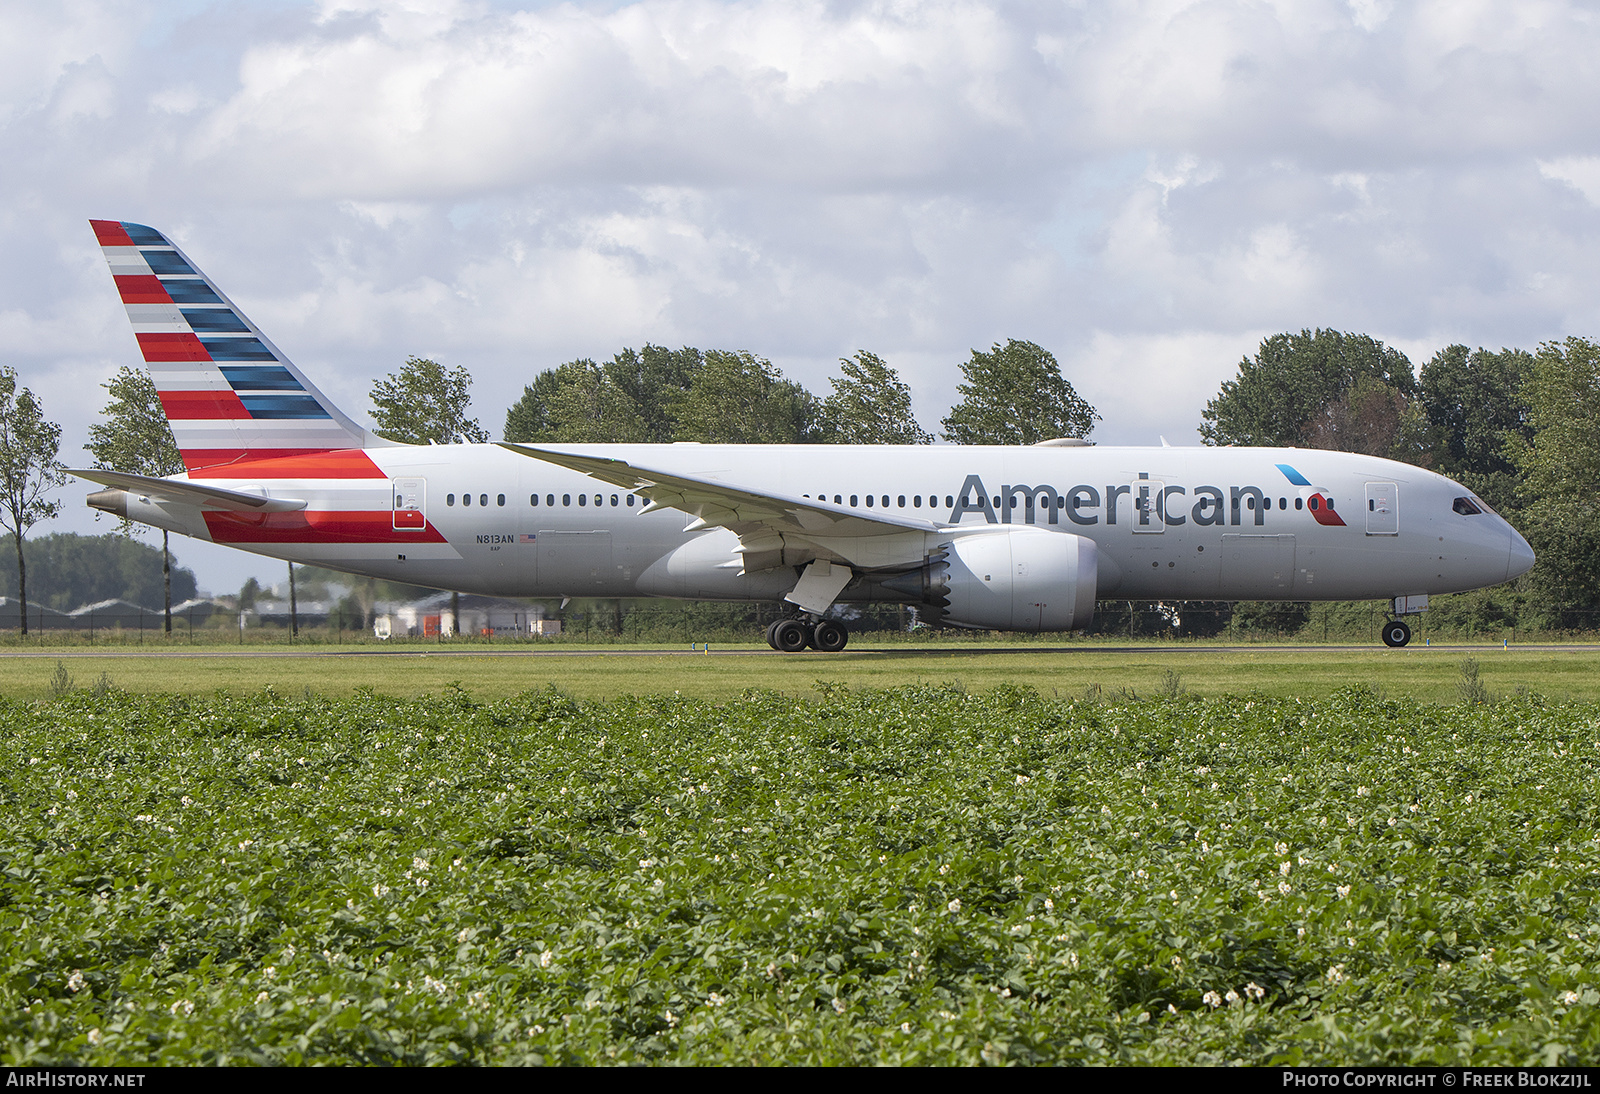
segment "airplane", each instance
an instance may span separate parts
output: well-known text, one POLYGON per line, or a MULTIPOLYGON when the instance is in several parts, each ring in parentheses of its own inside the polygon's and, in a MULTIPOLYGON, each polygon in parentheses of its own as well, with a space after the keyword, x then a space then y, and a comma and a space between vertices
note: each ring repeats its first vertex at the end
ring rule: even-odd
POLYGON ((139 223, 91 220, 187 469, 166 479, 87 469, 72 473, 101 485, 88 505, 154 527, 284 560, 440 589, 509 597, 658 597, 784 604, 788 613, 768 627, 767 642, 780 652, 843 650, 849 633, 829 612, 837 603, 909 604, 934 625, 1025 632, 1067 632, 1088 626, 1098 600, 1389 600, 1381 640, 1397 648, 1411 639, 1406 618, 1426 609, 1428 596, 1496 585, 1529 570, 1535 555, 1523 537, 1470 490, 1437 473, 1373 456, 1296 448, 1105 447, 1066 437, 1031 446, 885 446, 677 444, 401 444, 377 437, 342 412, 163 234, 139 223))

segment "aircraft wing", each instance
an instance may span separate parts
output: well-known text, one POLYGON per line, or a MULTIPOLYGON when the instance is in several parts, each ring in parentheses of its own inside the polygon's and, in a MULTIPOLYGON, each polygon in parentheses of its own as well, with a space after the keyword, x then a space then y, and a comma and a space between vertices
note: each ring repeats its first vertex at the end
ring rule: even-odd
POLYGON ((941 530, 934 521, 879 510, 867 511, 813 499, 745 489, 720 480, 669 472, 620 459, 570 453, 531 445, 502 442, 502 448, 572 469, 645 497, 649 503, 641 512, 673 507, 695 518, 688 528, 726 527, 738 534, 747 571, 823 558, 863 568, 902 565, 922 559, 922 534, 941 530), (876 542, 894 537, 904 543, 876 542))
POLYGON ((170 502, 197 506, 204 509, 233 511, 253 514, 304 510, 308 504, 303 499, 269 498, 263 495, 200 484, 184 480, 165 479, 100 469, 74 470, 69 474, 145 497, 157 502, 170 502))

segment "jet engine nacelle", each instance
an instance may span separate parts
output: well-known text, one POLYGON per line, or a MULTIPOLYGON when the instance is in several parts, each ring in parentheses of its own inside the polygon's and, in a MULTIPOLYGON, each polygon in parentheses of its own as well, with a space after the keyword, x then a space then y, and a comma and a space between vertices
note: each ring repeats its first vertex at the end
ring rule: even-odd
POLYGON ((884 582, 887 587, 913 595, 930 607, 939 608, 944 622, 991 629, 1023 631, 1064 631, 1085 628, 1093 617, 1098 581, 1098 551, 1093 541, 1081 536, 1027 527, 957 536, 932 555, 921 571, 884 582))

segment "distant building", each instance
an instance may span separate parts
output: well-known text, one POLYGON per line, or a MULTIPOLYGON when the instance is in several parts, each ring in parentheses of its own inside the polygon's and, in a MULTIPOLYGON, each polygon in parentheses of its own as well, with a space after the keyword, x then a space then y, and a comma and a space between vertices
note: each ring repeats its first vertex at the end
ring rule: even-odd
MULTIPOLYGON (((552 635, 560 633, 560 621, 545 618, 543 605, 474 595, 461 595, 459 606, 461 632, 468 635, 511 636, 552 635)), ((407 636, 422 637, 449 636, 454 633, 454 618, 451 608, 451 593, 440 593, 408 604, 394 605, 378 604, 373 630, 377 637, 407 636)))

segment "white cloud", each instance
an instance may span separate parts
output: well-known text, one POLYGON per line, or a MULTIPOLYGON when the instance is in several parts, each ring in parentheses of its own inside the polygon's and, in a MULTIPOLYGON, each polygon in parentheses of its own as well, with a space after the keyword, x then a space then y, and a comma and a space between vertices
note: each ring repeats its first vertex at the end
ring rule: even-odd
POLYGON ((1545 178, 1564 182, 1577 190, 1592 204, 1600 207, 1600 156, 1574 156, 1538 162, 1540 174, 1545 178))

